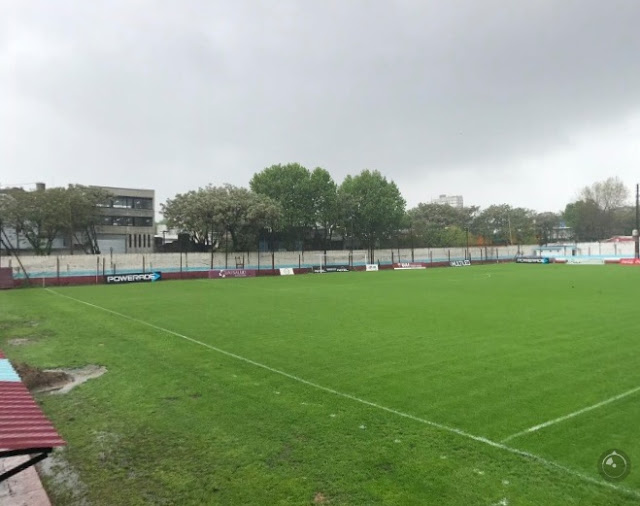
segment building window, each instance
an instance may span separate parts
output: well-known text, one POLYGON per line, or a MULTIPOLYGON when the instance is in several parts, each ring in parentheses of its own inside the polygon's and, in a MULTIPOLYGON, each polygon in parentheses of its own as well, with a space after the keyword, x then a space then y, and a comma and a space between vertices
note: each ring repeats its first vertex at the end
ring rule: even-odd
POLYGON ((137 235, 135 234, 133 234, 134 245, 134 249, 137 249, 138 245, 137 247, 137 235))
POLYGON ((115 208, 132 208, 132 199, 128 197, 121 196, 117 196, 112 199, 112 207, 115 208))
POLYGON ((138 244, 141 249, 142 247, 142 239, 141 234, 138 234, 138 244))
POLYGON ((151 246, 151 238, 150 234, 147 234, 147 244, 150 249, 151 246))
POLYGON ((146 247, 147 245, 146 242, 146 234, 143 234, 143 247, 147 248, 146 247))
POLYGON ((129 226, 133 225, 133 217, 127 216, 119 216, 117 217, 112 217, 114 226, 129 226))
POLYGON ((149 198, 132 198, 132 208, 137 209, 144 209, 149 210, 153 209, 153 199, 149 198))
POLYGON ((128 247, 131 248, 132 246, 132 236, 130 233, 128 236, 128 247))
POLYGON ((138 227, 149 227, 153 226, 153 218, 149 217, 135 217, 134 220, 134 225, 138 227))

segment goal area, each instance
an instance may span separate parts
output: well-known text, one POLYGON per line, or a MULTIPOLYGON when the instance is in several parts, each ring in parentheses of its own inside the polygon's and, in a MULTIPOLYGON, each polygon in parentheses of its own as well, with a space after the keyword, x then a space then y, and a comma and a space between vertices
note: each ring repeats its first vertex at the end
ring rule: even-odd
POLYGON ((368 262, 368 257, 366 253, 361 252, 355 253, 347 251, 342 252, 335 252, 318 254, 314 262, 314 266, 323 268, 328 267, 347 267, 351 268, 360 266, 364 267, 368 262))

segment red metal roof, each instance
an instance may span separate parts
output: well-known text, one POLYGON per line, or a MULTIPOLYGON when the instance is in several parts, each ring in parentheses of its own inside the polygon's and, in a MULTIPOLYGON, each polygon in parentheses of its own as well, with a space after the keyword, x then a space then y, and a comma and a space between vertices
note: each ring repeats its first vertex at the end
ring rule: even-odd
MULTIPOLYGON (((61 446, 66 444, 46 417, 27 389, 21 381, 0 381, 0 450, 17 450, 33 448, 45 448, 61 446)), ((0 351, 0 358, 5 368, 13 369, 0 351)))

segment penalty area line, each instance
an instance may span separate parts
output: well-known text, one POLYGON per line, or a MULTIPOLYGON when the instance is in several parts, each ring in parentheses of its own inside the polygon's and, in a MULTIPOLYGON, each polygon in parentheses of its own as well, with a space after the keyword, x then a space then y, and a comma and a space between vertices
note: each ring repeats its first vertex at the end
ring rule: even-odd
POLYGON ((337 396, 407 419, 484 444, 539 463, 548 468, 559 470, 574 477, 593 484, 606 487, 634 497, 640 498, 640 491, 626 488, 611 482, 596 479, 580 472, 534 454, 508 446, 503 443, 469 433, 460 429, 419 417, 360 398, 310 381, 300 377, 255 361, 171 330, 154 324, 86 301, 62 294, 49 288, 44 289, 50 293, 55 295, 151 328, 159 331, 185 340, 237 360, 263 369, 316 389, 330 393, 337 396))
POLYGON ((557 418, 545 422, 531 427, 511 435, 501 440, 501 443, 506 443, 514 439, 540 430, 583 414, 607 405, 634 394, 640 391, 640 385, 630 390, 604 400, 598 403, 557 418))

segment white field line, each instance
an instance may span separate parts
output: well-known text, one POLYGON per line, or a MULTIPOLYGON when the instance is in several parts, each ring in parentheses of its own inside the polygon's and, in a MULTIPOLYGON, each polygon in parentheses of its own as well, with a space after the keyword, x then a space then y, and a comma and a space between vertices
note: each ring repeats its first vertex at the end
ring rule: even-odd
POLYGON ((460 429, 435 422, 393 409, 370 401, 317 384, 299 377, 222 349, 168 329, 156 325, 101 306, 96 305, 58 292, 49 288, 44 288, 49 292, 56 295, 114 315, 180 338, 209 349, 221 354, 266 370, 319 390, 327 392, 380 410, 436 428, 443 431, 455 434, 460 436, 537 462, 549 468, 560 470, 583 481, 613 489, 630 496, 640 498, 640 490, 629 489, 608 481, 600 480, 534 454, 508 446, 481 436, 474 435, 460 429))
POLYGON ((604 406, 634 394, 640 391, 640 386, 639 386, 632 389, 607 399, 598 403, 557 418, 531 427, 517 433, 511 435, 503 439, 500 443, 505 443, 519 437, 539 430, 564 421, 604 406))

